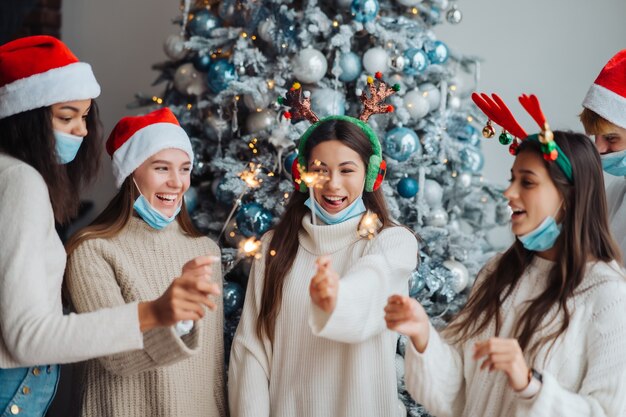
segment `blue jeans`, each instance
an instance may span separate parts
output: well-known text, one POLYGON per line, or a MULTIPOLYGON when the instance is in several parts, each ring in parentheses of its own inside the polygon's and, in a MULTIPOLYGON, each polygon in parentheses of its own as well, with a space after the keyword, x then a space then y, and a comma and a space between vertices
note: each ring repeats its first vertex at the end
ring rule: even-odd
POLYGON ((40 417, 44 416, 55 394, 59 378, 59 365, 50 365, 46 366, 28 367, 8 369, 0 369, 0 417, 9 417, 17 415, 20 417, 40 417))

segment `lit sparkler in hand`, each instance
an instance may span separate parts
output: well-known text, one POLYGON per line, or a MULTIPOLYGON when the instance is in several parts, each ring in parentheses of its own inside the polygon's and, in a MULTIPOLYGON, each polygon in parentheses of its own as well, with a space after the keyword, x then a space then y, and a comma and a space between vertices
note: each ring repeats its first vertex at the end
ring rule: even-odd
POLYGON ((218 237, 218 241, 219 241, 232 217, 237 209, 241 202, 242 197, 251 189, 259 187, 263 181, 257 177, 260 172, 261 164, 256 164, 250 161, 248 169, 245 170, 238 174, 239 178, 246 184, 246 187, 237 198, 226 220, 218 237))
MULTIPOLYGON (((329 180, 329 177, 320 172, 307 172, 303 167, 298 164, 298 169, 300 172, 300 177, 299 181, 304 182, 307 187, 309 191, 309 195, 311 203, 311 213, 312 221, 313 225, 316 225, 315 207, 316 203, 314 195, 314 188, 322 188, 324 184, 329 180)), ((313 164, 315 166, 320 166, 322 162, 315 160, 313 164)))

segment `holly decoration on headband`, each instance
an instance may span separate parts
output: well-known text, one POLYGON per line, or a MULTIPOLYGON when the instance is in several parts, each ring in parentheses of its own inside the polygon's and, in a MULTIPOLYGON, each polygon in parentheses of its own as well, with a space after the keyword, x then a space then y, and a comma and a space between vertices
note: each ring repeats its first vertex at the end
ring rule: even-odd
POLYGON ((531 140, 538 141, 541 145, 541 150, 546 161, 555 162, 563 172, 570 182, 573 182, 573 177, 571 163, 554 140, 554 136, 541 109, 539 101, 535 95, 522 94, 519 98, 519 102, 535 121, 541 129, 539 134, 529 136, 516 120, 507 106, 497 94, 488 95, 484 93, 478 94, 473 92, 472 99, 488 118, 487 124, 492 130, 491 121, 501 126, 503 131, 499 138, 500 144, 509 145, 509 151, 512 155, 516 155, 520 144, 522 140, 531 140))

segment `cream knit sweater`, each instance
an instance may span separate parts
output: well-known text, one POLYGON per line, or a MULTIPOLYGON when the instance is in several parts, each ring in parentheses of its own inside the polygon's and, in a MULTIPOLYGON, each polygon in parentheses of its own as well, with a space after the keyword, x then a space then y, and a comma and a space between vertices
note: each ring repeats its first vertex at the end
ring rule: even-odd
MULTIPOLYGON (((203 319, 195 323, 191 332, 183 337, 177 337, 173 327, 154 329, 143 334, 143 350, 102 357, 85 363, 82 383, 76 389, 82 389, 82 416, 88 416, 213 417, 226 415, 224 375, 223 328, 222 297, 217 297, 218 311, 208 311, 203 319)), ((200 255, 219 255, 220 251, 216 244, 207 238, 192 238, 184 234, 176 221, 158 232, 137 217, 132 217, 127 225, 116 237, 109 239, 94 239, 83 242, 71 255, 68 261, 67 281, 73 304, 79 313, 131 302, 155 299, 165 291, 174 277, 180 276, 184 263, 200 255)), ((221 284, 221 270, 218 262, 213 269, 214 280, 221 284)))
MULTIPOLYGON (((400 227, 387 228, 371 241, 357 237, 358 217, 336 225, 313 226, 308 214, 303 220, 299 235, 299 247, 295 261, 285 281, 282 306, 276 324, 274 345, 256 336, 256 326, 263 284, 264 258, 255 261, 250 276, 243 313, 232 347, 229 374, 229 400, 231 415, 235 417, 393 417, 398 415, 398 400, 395 365, 396 334, 386 329, 383 309, 391 293, 408 293, 408 279, 417 262, 417 240, 407 229, 400 227), (314 261, 321 255, 330 255, 333 269, 340 275, 339 292, 335 310, 329 315, 312 305, 307 286, 315 273, 314 261)), ((263 240, 266 253, 271 236, 266 235, 263 240)))
POLYGON ((139 326, 137 302, 85 314, 62 315, 61 289, 66 260, 66 253, 55 229, 53 212, 46 183, 39 173, 31 166, 0 151, 0 368, 6 368, 74 362, 144 347, 139 326))
MULTIPOLYGON (((430 339, 424 354, 419 354, 410 342, 407 347, 405 362, 405 376, 407 388, 415 400, 424 405, 429 412, 438 417, 464 416, 471 417, 626 417, 626 282, 616 262, 609 263, 588 263, 586 275, 574 298, 570 300, 571 321, 565 333, 561 335, 551 351, 547 354, 547 346, 541 349, 535 362, 528 364, 543 373, 543 384, 539 393, 529 400, 519 397, 509 387, 504 373, 480 370, 480 362, 472 359, 474 341, 486 339, 494 335, 495 327, 493 323, 479 336, 459 346, 450 345, 431 327, 430 339)), ((526 300, 536 297, 545 289, 547 274, 554 264, 536 256, 511 295, 503 304, 501 337, 511 337, 514 323, 526 300)), ((543 321, 551 329, 543 329, 537 336, 544 335, 560 323, 551 313, 543 321)))

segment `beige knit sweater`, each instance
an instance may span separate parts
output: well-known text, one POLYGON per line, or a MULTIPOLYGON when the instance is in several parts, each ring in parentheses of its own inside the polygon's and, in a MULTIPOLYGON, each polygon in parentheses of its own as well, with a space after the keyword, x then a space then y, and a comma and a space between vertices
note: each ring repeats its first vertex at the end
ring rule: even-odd
MULTIPOLYGON (((223 416, 227 414, 225 399, 222 298, 217 296, 218 311, 208 311, 203 319, 195 323, 191 332, 183 337, 176 336, 173 327, 155 329, 144 333, 144 349, 104 357, 86 362, 82 374, 82 381, 75 389, 84 391, 74 396, 82 399, 82 416, 167 417, 173 416, 200 417, 223 416)), ((81 244, 69 257, 66 275, 69 291, 76 310, 81 312, 157 298, 166 290, 174 277, 180 276, 183 264, 198 255, 219 255, 219 249, 215 243, 207 238, 192 238, 184 234, 176 221, 158 232, 137 217, 133 217, 119 235, 110 239, 92 239, 81 244)), ((212 274, 221 285, 220 265, 216 264, 212 274)))

